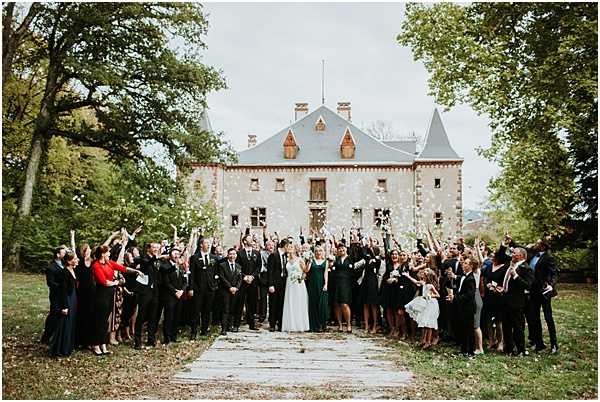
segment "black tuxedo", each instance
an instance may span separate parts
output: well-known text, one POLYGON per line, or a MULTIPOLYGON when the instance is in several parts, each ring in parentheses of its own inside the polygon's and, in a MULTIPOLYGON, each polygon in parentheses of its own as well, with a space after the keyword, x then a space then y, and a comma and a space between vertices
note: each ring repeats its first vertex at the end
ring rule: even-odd
POLYGON ((251 329, 255 328, 254 316, 256 312, 256 307, 258 299, 258 288, 259 276, 261 268, 261 258, 259 254, 256 250, 251 250, 249 253, 243 248, 238 251, 236 262, 241 266, 242 276, 249 275, 254 276, 254 280, 249 284, 243 280, 241 285, 234 310, 234 327, 239 327, 243 308, 246 307, 246 321, 251 329))
POLYGON ((545 251, 538 259, 534 269, 534 279, 531 288, 531 297, 528 322, 529 326, 530 336, 538 348, 545 346, 543 341, 542 326, 540 318, 540 309, 542 309, 548 329, 551 346, 557 346, 557 339, 551 304, 551 297, 556 296, 557 268, 553 256, 545 251), (544 290, 548 285, 552 286, 552 291, 548 292, 544 295, 544 290))
POLYGON ((270 253, 265 250, 260 251, 261 263, 261 271, 259 275, 258 290, 258 300, 257 313, 259 318, 259 322, 262 323, 266 319, 267 313, 267 306, 268 284, 268 273, 266 269, 270 253))
POLYGON ((54 261, 45 269, 46 281, 49 291, 49 295, 50 309, 45 322, 44 332, 41 339, 41 343, 48 343, 50 338, 55 331, 61 318, 61 309, 63 309, 61 299, 61 290, 64 279, 63 273, 64 269, 58 262, 54 261))
POLYGON ((457 258, 452 258, 443 262, 441 266, 440 279, 440 312, 438 320, 440 331, 443 332, 445 337, 453 337, 457 340, 458 335, 455 330, 456 322, 458 315, 456 311, 456 304, 447 302, 445 297, 449 294, 446 289, 452 289, 456 293, 463 273, 462 266, 457 258), (446 271, 449 267, 456 276, 458 278, 452 279, 447 276, 446 271))
POLYGON ((528 297, 528 292, 533 282, 533 273, 527 262, 522 262, 516 270, 517 278, 510 278, 507 283, 507 288, 502 296, 503 302, 503 326, 504 348, 504 353, 512 353, 513 349, 513 345, 516 345, 517 353, 525 353, 524 330, 524 313, 528 297))
POLYGON ((472 273, 468 273, 461 278, 457 278, 457 288, 455 291, 454 303, 456 306, 455 313, 456 311, 456 333, 461 346, 461 353, 474 354, 474 316, 476 308, 475 298, 476 286, 475 280, 472 273))
POLYGON ((139 270, 148 277, 148 284, 146 285, 136 281, 136 298, 138 307, 135 327, 134 344, 140 347, 142 338, 142 330, 144 322, 148 321, 147 330, 148 335, 147 340, 148 345, 155 345, 156 341, 156 334, 160 317, 159 315, 159 297, 161 281, 160 274, 160 260, 154 256, 146 255, 139 260, 139 270))
POLYGON ((160 297, 161 307, 164 311, 163 330, 163 338, 165 344, 176 340, 177 334, 177 329, 181 314, 183 304, 181 299, 176 296, 176 291, 185 291, 185 280, 182 269, 178 267, 170 261, 165 261, 160 265, 161 281, 160 297))
POLYGON ((285 294, 285 289, 287 277, 287 271, 284 264, 286 259, 285 253, 283 253, 283 262, 282 260, 279 249, 277 249, 268 257, 267 264, 267 287, 274 287, 275 291, 274 293, 269 293, 269 323, 271 328, 274 329, 277 327, 281 329, 283 310, 283 306, 285 294))
POLYGON ((216 290, 218 289, 218 275, 216 271, 216 257, 210 253, 203 259, 201 251, 197 251, 190 259, 190 270, 191 274, 190 281, 193 292, 193 301, 195 308, 194 315, 191 326, 192 338, 196 335, 198 322, 201 322, 201 334, 206 334, 209 326, 211 312, 216 290))
POLYGON ((218 295, 222 306, 221 325, 222 331, 228 331, 230 328, 230 313, 232 309, 236 304, 236 300, 241 286, 243 274, 242 273, 241 267, 238 263, 234 262, 234 269, 232 272, 229 260, 225 260, 218 265, 217 270, 217 274, 220 280, 220 285, 218 295), (237 288, 238 292, 234 295, 228 290, 233 287, 237 288))

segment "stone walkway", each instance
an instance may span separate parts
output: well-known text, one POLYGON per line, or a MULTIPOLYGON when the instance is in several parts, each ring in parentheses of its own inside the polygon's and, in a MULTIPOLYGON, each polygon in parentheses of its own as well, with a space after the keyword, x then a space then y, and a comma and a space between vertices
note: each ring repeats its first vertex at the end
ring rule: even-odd
MULTIPOLYGON (((299 388, 328 389, 340 398, 345 397, 367 399, 381 397, 389 391, 405 387, 411 379, 411 373, 396 366, 387 358, 388 349, 377 345, 372 339, 351 334, 331 333, 299 333, 291 334, 262 330, 258 332, 247 331, 220 336, 204 354, 175 376, 174 382, 189 385, 200 385, 195 389, 202 389, 202 383, 210 387, 213 398, 253 398, 253 394, 231 394, 233 388, 249 390, 271 388, 276 391, 277 398, 299 398, 304 395, 293 391, 299 388)), ((267 390, 262 397, 272 395, 267 390)), ((208 395, 197 395, 200 399, 208 395)))

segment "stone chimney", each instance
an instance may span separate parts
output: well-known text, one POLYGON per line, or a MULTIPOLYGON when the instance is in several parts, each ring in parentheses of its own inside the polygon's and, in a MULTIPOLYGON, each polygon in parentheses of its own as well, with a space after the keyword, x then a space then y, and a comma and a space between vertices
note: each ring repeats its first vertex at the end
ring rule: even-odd
POLYGON ((297 121, 302 118, 308 114, 308 103, 295 103, 295 121, 297 121))
POLYGON ((248 148, 252 148, 252 147, 256 146, 257 142, 257 136, 253 134, 248 134, 248 148))
POLYGON ((342 116, 344 118, 349 121, 351 121, 351 103, 349 102, 338 102, 337 110, 338 114, 342 116))

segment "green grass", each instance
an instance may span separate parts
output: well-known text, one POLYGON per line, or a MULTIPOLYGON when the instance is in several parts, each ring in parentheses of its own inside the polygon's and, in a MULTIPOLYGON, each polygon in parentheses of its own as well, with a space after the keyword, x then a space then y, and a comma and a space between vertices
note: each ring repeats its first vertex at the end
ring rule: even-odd
MULTIPOLYGON (((415 375, 415 380, 409 390, 399 397, 417 399, 596 399, 598 386, 597 301, 597 285, 563 284, 558 297, 553 300, 553 309, 560 349, 558 354, 553 355, 546 351, 539 353, 531 351, 529 356, 521 358, 509 357, 493 351, 471 360, 457 355, 457 347, 439 346, 430 351, 422 351, 410 345, 389 341, 384 342, 395 349, 393 356, 399 366, 408 367, 415 375)), ((548 333, 544 323, 544 337, 548 344, 548 333)))
MULTIPOLYGON (((3 378, 2 389, 4 399, 184 399, 198 397, 213 399, 231 398, 238 399, 342 399, 355 397, 355 391, 341 389, 334 384, 317 388, 284 387, 280 389, 247 385, 233 384, 226 390, 213 387, 209 384, 189 385, 170 383, 170 378, 188 362, 198 357, 210 344, 215 337, 194 342, 184 342, 167 347, 163 346, 140 352, 133 349, 130 343, 111 348, 113 355, 98 358, 89 352, 77 351, 70 358, 54 359, 47 358, 47 347, 38 343, 48 306, 47 289, 43 275, 3 273, 3 378)), ((410 387, 383 391, 375 398, 415 399, 597 399, 598 374, 597 369, 597 287, 593 285, 561 285, 559 295, 553 302, 554 315, 557 326, 560 351, 557 355, 532 353, 526 358, 505 357, 496 353, 488 353, 473 360, 456 355, 457 349, 447 346, 437 346, 434 350, 424 351, 407 344, 375 337, 374 341, 389 346, 391 351, 386 357, 395 361, 399 368, 408 368, 415 375, 410 387)), ((344 336, 335 332, 326 336, 344 336)))
POLYGON ((3 273, 2 313, 3 349, 2 385, 3 399, 125 399, 154 398, 158 389, 169 389, 169 379, 188 362, 198 357, 210 344, 214 336, 193 342, 184 342, 137 352, 129 342, 110 349, 113 354, 98 358, 88 351, 75 351, 70 358, 52 359, 47 356, 48 347, 39 343, 49 303, 45 278, 39 275, 3 273))

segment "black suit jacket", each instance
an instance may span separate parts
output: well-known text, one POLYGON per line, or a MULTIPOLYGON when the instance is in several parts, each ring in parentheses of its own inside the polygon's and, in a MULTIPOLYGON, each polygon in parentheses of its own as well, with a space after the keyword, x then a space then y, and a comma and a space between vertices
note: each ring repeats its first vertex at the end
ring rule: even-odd
POLYGON ((165 261, 160 264, 161 282, 161 299, 168 301, 174 301, 178 300, 175 294, 179 289, 185 291, 185 280, 182 269, 178 270, 170 261, 165 261))
POLYGON ((58 311, 65 308, 61 300, 61 289, 63 285, 64 279, 64 272, 66 269, 61 267, 56 261, 52 261, 52 263, 46 268, 45 272, 46 276, 46 280, 49 291, 50 311, 58 311))
POLYGON ((138 282, 137 281, 136 287, 137 292, 145 293, 146 292, 152 292, 154 296, 158 296, 160 291, 160 266, 161 262, 157 257, 146 254, 140 259, 139 266, 139 270, 143 273, 148 276, 148 285, 144 285, 138 282))
POLYGON ((243 275, 252 275, 255 279, 252 283, 253 286, 258 283, 259 276, 262 264, 260 254, 256 250, 252 250, 249 257, 247 254, 246 250, 242 248, 238 252, 236 261, 241 267, 243 275))
POLYGON ((221 287, 220 285, 220 289, 222 293, 229 293, 229 288, 234 287, 238 289, 240 288, 242 281, 243 274, 242 273, 241 267, 238 263, 234 263, 235 265, 235 269, 233 273, 231 269, 228 260, 226 260, 218 264, 217 271, 217 275, 219 276, 221 287))
POLYGON ((461 287, 460 284, 460 278, 458 278, 456 291, 455 298, 457 305, 458 309, 457 311, 462 315, 471 314, 469 315, 474 315, 476 309, 475 298, 476 285, 474 277, 472 273, 467 273, 461 287), (457 290, 460 288, 460 291, 457 290))
POLYGON ((526 301, 526 295, 525 291, 529 291, 534 279, 533 273, 531 268, 525 261, 519 265, 516 271, 518 275, 516 279, 510 278, 507 285, 508 289, 504 294, 504 300, 507 305, 513 308, 521 309, 525 307, 526 301))
POLYGON ((538 260, 535 266, 534 275, 534 280, 531 287, 531 293, 542 294, 544 288, 548 285, 553 287, 552 295, 556 295, 556 290, 557 268, 553 256, 547 252, 544 253, 538 260))
POLYGON ((280 254, 278 249, 269 255, 267 262, 267 286, 270 287, 285 286, 285 280, 287 277, 287 270, 282 266, 282 262, 280 254))
POLYGON ((207 266, 203 259, 200 250, 190 258, 190 270, 191 274, 190 279, 190 285, 194 293, 201 291, 216 291, 219 284, 216 271, 217 260, 215 255, 209 254, 209 263, 207 266))

